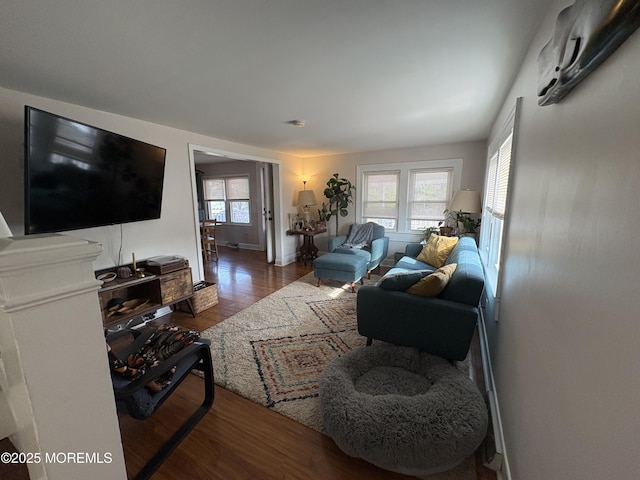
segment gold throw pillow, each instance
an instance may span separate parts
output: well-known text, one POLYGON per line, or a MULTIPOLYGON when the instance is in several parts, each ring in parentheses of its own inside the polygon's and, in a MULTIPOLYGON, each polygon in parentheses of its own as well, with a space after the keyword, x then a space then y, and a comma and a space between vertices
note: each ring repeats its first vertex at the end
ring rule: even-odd
POLYGON ((440 268, 444 266, 446 260, 458 241, 458 237, 448 237, 432 234, 416 259, 438 268, 440 268))
POLYGON ((406 290, 407 293, 428 297, 434 297, 441 293, 447 285, 457 266, 455 263, 442 267, 435 272, 423 278, 406 290))

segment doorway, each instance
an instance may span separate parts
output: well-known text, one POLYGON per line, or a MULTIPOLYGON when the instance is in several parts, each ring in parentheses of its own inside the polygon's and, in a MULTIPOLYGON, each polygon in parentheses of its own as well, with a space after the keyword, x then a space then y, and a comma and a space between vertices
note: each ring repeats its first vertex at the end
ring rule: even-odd
POLYGON ((263 205, 263 224, 265 243, 266 257, 267 263, 275 263, 276 258, 275 239, 274 214, 274 206, 275 202, 274 195, 274 165, 270 163, 263 163, 261 170, 261 182, 263 205))
POLYGON ((245 225, 232 222, 223 222, 218 231, 218 244, 244 249, 265 251, 265 263, 278 263, 277 246, 280 241, 277 226, 278 222, 279 200, 277 196, 279 180, 279 165, 268 159, 247 156, 189 144, 194 200, 194 217, 196 221, 196 228, 199 229, 199 222, 208 216, 207 212, 210 201, 205 198, 207 194, 202 187, 203 180, 213 176, 225 178, 242 175, 250 179, 250 222, 245 225))

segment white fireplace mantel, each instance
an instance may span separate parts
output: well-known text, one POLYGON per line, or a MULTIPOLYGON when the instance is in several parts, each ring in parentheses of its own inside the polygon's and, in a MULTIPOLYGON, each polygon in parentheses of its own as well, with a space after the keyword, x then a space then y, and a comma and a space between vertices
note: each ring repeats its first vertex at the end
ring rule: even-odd
POLYGON ((101 283, 95 279, 92 263, 103 250, 97 243, 62 235, 32 235, 19 237, 0 238, 0 414, 0 433, 7 435, 21 453, 33 454, 32 459, 40 459, 28 465, 31 479, 61 480, 70 478, 125 479, 126 473, 109 371, 97 291, 101 283))

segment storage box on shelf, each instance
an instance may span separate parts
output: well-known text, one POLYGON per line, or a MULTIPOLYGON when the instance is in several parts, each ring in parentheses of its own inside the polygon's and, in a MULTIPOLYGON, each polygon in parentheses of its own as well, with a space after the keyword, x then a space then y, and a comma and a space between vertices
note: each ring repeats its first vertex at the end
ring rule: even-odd
POLYGON ((171 256, 164 256, 154 257, 147 260, 145 270, 155 274, 164 274, 173 272, 188 267, 189 263, 187 259, 183 257, 173 255, 171 256))
POLYGON ((193 288, 192 277, 190 268, 184 268, 184 269, 169 273, 168 274, 158 275, 159 281, 161 300, 164 305, 172 304, 192 296, 193 292, 193 288))

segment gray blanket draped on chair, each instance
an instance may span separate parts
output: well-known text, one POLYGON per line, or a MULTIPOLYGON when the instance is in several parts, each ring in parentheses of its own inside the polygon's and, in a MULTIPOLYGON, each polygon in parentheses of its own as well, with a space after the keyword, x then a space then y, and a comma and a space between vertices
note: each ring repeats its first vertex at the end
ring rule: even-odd
POLYGON ((341 247, 356 248, 363 248, 371 244, 373 233, 373 228, 375 224, 372 221, 364 224, 353 224, 348 237, 341 247))

